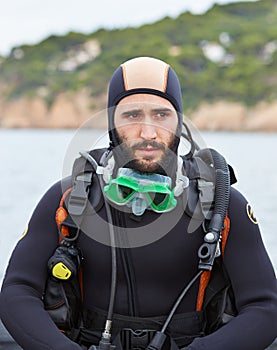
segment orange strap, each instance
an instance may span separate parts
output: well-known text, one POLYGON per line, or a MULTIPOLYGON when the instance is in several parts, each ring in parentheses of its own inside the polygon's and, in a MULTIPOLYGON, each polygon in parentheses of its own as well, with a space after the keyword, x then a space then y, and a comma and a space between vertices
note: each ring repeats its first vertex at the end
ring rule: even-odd
MULTIPOLYGON (((212 271, 204 271, 201 276, 200 279, 197 302, 196 310, 201 312, 203 305, 205 291, 210 279, 212 271)), ((222 236, 221 249, 222 256, 224 259, 224 253, 230 227, 230 220, 227 214, 224 220, 224 228, 222 232, 221 231, 222 236)))
POLYGON ((228 235, 230 228, 230 220, 228 216, 226 215, 224 222, 224 230, 222 232, 222 241, 221 245, 222 249, 222 256, 224 259, 225 248, 227 241, 228 235))
MULTIPOLYGON (((67 218, 68 214, 67 210, 65 209, 63 205, 66 197, 72 190, 72 188, 69 188, 63 195, 60 201, 59 206, 59 207, 56 212, 56 216, 55 217, 58 229, 60 229, 61 223, 67 218)), ((70 236, 69 235, 68 227, 64 226, 62 226, 61 231, 62 236, 66 237, 70 236)), ((61 241, 61 239, 63 238, 59 237, 59 241, 61 241)))

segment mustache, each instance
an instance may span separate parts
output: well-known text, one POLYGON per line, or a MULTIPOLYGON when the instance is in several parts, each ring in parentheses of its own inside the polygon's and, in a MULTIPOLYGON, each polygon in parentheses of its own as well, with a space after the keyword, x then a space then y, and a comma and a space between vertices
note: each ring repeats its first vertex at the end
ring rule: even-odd
POLYGON ((163 151, 165 151, 166 147, 162 144, 155 141, 149 141, 145 140, 140 142, 139 142, 132 146, 131 149, 134 151, 140 149, 146 148, 149 147, 162 150, 163 151))

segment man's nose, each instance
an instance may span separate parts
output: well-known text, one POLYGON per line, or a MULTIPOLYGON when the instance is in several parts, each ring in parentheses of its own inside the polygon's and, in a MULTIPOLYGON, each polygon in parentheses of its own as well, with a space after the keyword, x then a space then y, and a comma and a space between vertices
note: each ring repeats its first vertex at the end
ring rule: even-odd
POLYGON ((156 139, 157 135, 157 134, 156 130, 157 126, 148 122, 143 122, 140 127, 141 128, 140 137, 146 140, 151 140, 156 139))

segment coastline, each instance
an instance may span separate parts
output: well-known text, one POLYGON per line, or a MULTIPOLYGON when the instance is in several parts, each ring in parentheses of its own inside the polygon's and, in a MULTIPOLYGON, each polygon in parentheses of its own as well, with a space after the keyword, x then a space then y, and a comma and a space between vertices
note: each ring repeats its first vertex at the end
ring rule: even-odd
MULTIPOLYGON (((26 97, 11 101, 0 101, 0 129, 6 129, 25 128, 58 129, 76 129, 89 119, 89 126, 96 129, 107 129, 107 124, 105 106, 106 96, 104 95, 94 98, 84 91, 75 93, 66 93, 60 94, 50 106, 47 106, 45 100, 39 97, 28 98, 26 97)), ((277 132, 277 100, 270 102, 260 102, 254 106, 248 107, 241 103, 230 102, 226 101, 218 101, 214 103, 203 102, 198 108, 186 114, 186 116, 199 130, 214 131, 238 131, 277 132)))

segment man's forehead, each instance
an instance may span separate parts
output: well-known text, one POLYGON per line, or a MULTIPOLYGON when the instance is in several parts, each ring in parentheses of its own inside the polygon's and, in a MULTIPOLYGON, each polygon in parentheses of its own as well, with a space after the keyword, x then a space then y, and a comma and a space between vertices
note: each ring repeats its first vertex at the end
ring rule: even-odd
POLYGON ((121 100, 117 106, 117 110, 123 111, 121 110, 136 109, 145 109, 149 110, 160 109, 166 109, 174 111, 175 110, 171 102, 166 99, 162 97, 150 94, 133 94, 135 95, 126 96, 125 98, 121 100))

